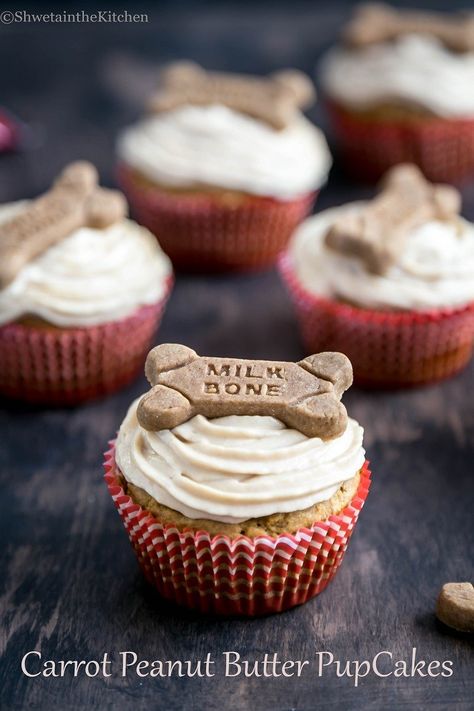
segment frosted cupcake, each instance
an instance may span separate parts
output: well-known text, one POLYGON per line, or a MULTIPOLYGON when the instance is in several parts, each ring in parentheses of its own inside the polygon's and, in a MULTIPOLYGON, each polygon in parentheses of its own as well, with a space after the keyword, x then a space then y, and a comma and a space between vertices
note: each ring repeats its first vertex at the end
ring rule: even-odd
POLYGON ((342 43, 327 55, 321 68, 321 80, 329 105, 334 132, 348 170, 356 176, 372 180, 381 176, 386 169, 398 163, 407 161, 416 163, 430 180, 454 182, 474 176, 474 13, 444 14, 425 13, 411 10, 396 10, 384 5, 361 5, 342 35, 342 43))
POLYGON ((323 590, 339 566, 368 491, 370 474, 365 458, 360 425, 348 416, 339 399, 352 380, 351 363, 341 354, 317 354, 297 364, 200 357, 187 347, 168 344, 156 347, 148 356, 146 372, 154 389, 130 407, 115 442, 106 457, 106 481, 145 574, 164 596, 184 605, 218 613, 254 615, 280 611, 302 603, 323 590))
POLYGON ((398 166, 388 174, 382 191, 372 202, 351 204, 325 211, 305 221, 296 232, 280 266, 295 304, 307 350, 336 349, 346 353, 353 363, 356 382, 372 385, 414 385, 436 380, 452 375, 466 365, 471 356, 474 338, 474 225, 459 217, 460 197, 454 188, 427 184, 414 166, 398 166))
POLYGON ((279 72, 267 78, 206 72, 192 63, 177 63, 162 72, 160 89, 150 103, 150 113, 144 120, 124 131, 118 140, 119 179, 138 221, 155 233, 165 251, 177 266, 193 270, 237 270, 267 267, 273 263, 277 255, 285 246, 292 231, 311 209, 317 192, 326 181, 331 161, 326 142, 321 131, 304 117, 300 109, 314 102, 314 89, 308 77, 296 70, 279 72))
POLYGON ((0 394, 25 400, 47 403, 74 403, 110 392, 130 381, 140 371, 158 325, 171 284, 171 265, 154 238, 147 230, 126 218, 126 204, 122 194, 97 187, 96 169, 88 162, 73 163, 65 169, 49 192, 34 200, 18 202, 0 207, 0 394))

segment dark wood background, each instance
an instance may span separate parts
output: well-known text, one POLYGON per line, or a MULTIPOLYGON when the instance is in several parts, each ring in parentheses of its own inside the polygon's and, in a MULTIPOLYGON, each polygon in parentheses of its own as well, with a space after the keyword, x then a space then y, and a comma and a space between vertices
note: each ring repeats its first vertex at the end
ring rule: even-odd
MULTIPOLYGON (((449 382, 415 391, 371 393, 354 389, 344 398, 349 410, 366 428, 366 447, 374 472, 373 487, 342 568, 325 593, 304 606, 284 614, 256 620, 210 619, 165 603, 144 581, 101 477, 102 452, 120 424, 130 400, 146 389, 143 378, 115 396, 73 410, 37 409, 4 403, 0 412, 1 515, 0 580, 0 708, 5 709, 158 709, 195 711, 216 709, 308 711, 325 707, 356 709, 473 709, 472 647, 467 639, 443 629, 434 619, 434 601, 443 581, 473 579, 473 489, 474 417, 472 402, 473 366, 449 382), (143 659, 193 659, 234 649, 250 660, 275 651, 284 659, 311 659, 316 651, 329 650, 340 660, 370 659, 380 650, 392 650, 395 659, 408 659, 414 646, 424 660, 452 660, 455 674, 450 678, 367 678, 354 690, 351 679, 305 673, 302 678, 124 679, 25 678, 20 671, 21 656, 31 649, 41 650, 44 659, 91 659, 132 649, 143 659)), ((81 157, 94 160, 107 184, 113 184, 114 142, 118 130, 138 117, 157 63, 180 57, 194 58, 210 68, 265 72, 290 64, 312 73, 317 58, 333 41, 351 3, 309 1, 276 3, 157 3, 128 9, 149 12, 149 23, 121 25, 0 25, 0 101, 31 126, 28 151, 0 158, 0 202, 41 192, 67 160, 81 157)), ((259 275, 209 278, 179 276, 157 339, 184 342, 201 353, 296 360, 303 355, 291 305, 274 271, 259 275)), ((319 208, 371 194, 368 188, 350 185, 336 167, 319 201, 319 208)), ((464 188, 465 215, 474 220, 474 184, 464 188)), ((321 106, 311 114, 324 124, 321 106)))

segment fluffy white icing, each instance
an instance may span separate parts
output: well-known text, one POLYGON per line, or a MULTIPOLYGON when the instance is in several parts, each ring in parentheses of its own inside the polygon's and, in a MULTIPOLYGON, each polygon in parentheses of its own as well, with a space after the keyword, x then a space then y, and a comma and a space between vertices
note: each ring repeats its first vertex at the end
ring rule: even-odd
POLYGON ((324 246, 324 236, 331 223, 344 212, 361 210, 363 203, 353 203, 343 207, 327 210, 307 220, 297 229, 290 246, 293 263, 299 279, 307 290, 318 295, 343 299, 364 307, 415 310, 465 305, 474 299, 474 225, 460 218, 458 225, 434 221, 426 224, 412 231, 397 264, 390 267, 384 276, 369 273, 361 260, 341 254, 324 246))
POLYGON ((149 117, 126 130, 119 139, 118 150, 122 160, 154 181, 167 186, 182 187, 207 186, 230 189, 287 200, 319 188, 326 180, 331 163, 329 151, 322 132, 301 114, 284 130, 276 130, 262 122, 220 105, 203 106, 187 106, 149 117))
MULTIPOLYGON (((124 220, 103 230, 81 228, 50 248, 26 265, 11 284, 0 291, 0 325, 11 322, 26 314, 35 315, 57 326, 88 326, 120 319, 129 315, 140 306, 156 303, 164 295, 166 281, 171 272, 171 264, 160 248, 155 237, 144 228, 129 220, 124 220)), ((23 202, 0 207, 0 221, 7 220, 27 204, 23 202)))
POLYGON ((290 429, 273 417, 247 416, 233 416, 209 419, 199 415, 172 430, 149 432, 140 427, 136 417, 137 400, 132 404, 120 429, 116 445, 116 461, 126 480, 142 488, 159 502, 191 518, 200 518, 235 523, 255 517, 304 509, 318 502, 327 500, 334 495, 343 482, 355 476, 364 462, 363 429, 353 420, 349 419, 347 429, 339 438, 325 442, 318 438, 309 438, 296 430, 290 429))
POLYGON ((402 36, 392 43, 376 44, 360 50, 336 48, 327 55, 321 68, 322 80, 328 95, 344 105, 358 109, 370 108, 385 102, 406 103, 420 107, 442 117, 474 117, 474 53, 453 53, 433 37, 417 35, 402 36))

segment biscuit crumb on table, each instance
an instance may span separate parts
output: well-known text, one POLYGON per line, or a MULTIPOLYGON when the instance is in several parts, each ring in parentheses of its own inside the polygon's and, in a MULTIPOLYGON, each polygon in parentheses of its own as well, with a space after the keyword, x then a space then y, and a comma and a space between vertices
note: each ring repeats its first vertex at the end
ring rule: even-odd
POLYGON ((436 615, 441 622, 454 629, 463 632, 474 633, 474 587, 471 582, 453 583, 444 584, 439 594, 436 607, 436 615))

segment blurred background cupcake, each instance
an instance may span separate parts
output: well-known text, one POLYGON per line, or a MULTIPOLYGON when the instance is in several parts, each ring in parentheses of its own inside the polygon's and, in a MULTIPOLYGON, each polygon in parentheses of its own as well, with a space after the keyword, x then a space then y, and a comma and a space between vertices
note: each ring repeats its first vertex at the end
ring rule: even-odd
MULTIPOLYGON (((319 435, 310 436, 272 416, 261 414, 238 414, 216 417, 200 410, 191 418, 193 408, 189 408, 189 419, 166 430, 143 418, 145 397, 132 403, 105 461, 105 479, 146 578, 169 600, 204 611, 225 614, 257 615, 281 611, 303 603, 323 590, 336 572, 342 560, 370 487, 370 473, 363 446, 363 430, 356 420, 349 418, 339 399, 352 382, 352 367, 342 354, 313 355, 300 364, 262 362, 272 373, 265 378, 261 363, 229 358, 208 376, 215 388, 249 384, 255 393, 255 371, 260 368, 259 388, 276 384, 275 374, 302 367, 306 380, 306 413, 316 410, 321 390, 327 420, 321 415, 319 435), (337 419, 330 403, 337 406, 337 419), (252 376, 242 375, 250 368, 252 376)), ((176 344, 163 344, 151 352, 145 369, 149 378, 155 367, 165 370, 172 365, 173 379, 180 382, 179 392, 189 394, 185 382, 179 381, 181 366, 199 358, 193 350, 176 344)), ((276 406, 281 416, 281 398, 276 394, 268 398, 259 394, 262 412, 276 406)), ((167 397, 160 394, 152 408, 159 418, 168 416, 167 397)), ((289 375, 284 396, 290 403, 293 381, 289 375)), ((219 395, 219 399, 232 408, 236 397, 219 395)), ((206 371, 198 368, 197 375, 205 376, 206 371)), ((207 397, 215 403, 215 394, 207 397)))
POLYGON ((97 187, 97 170, 88 162, 76 162, 66 168, 49 192, 34 200, 11 203, 0 208, 0 394, 24 400, 47 403, 74 403, 111 392, 133 379, 142 366, 156 330, 171 286, 172 272, 169 260, 160 249, 156 240, 147 230, 126 218, 126 201, 120 193, 97 187))
POLYGON ((410 10, 395 10, 383 4, 361 4, 342 33, 341 44, 329 52, 320 66, 320 76, 330 114, 333 133, 347 170, 352 176, 369 180, 378 179, 390 166, 407 161, 416 163, 430 180, 454 182, 474 177, 474 13, 440 14, 410 10))
POLYGON ((358 202, 327 210, 305 221, 297 231, 280 263, 282 274, 294 301, 307 351, 338 350, 346 354, 353 363, 356 382, 368 385, 416 385, 444 378, 455 373, 467 364, 472 354, 474 339, 474 225, 459 217, 460 196, 454 188, 427 184, 415 166, 399 166, 388 173, 383 191, 372 202, 358 202))
POLYGON ((144 120, 123 132, 118 141, 119 181, 129 200, 133 214, 158 237, 161 245, 176 266, 189 270, 242 270, 269 267, 285 246, 294 228, 310 211, 319 188, 326 182, 331 160, 325 139, 321 131, 304 117, 300 110, 314 103, 314 89, 308 77, 297 70, 280 71, 266 78, 231 74, 208 73, 192 63, 183 62, 172 65, 162 72, 160 87, 150 102, 150 113, 144 120))

